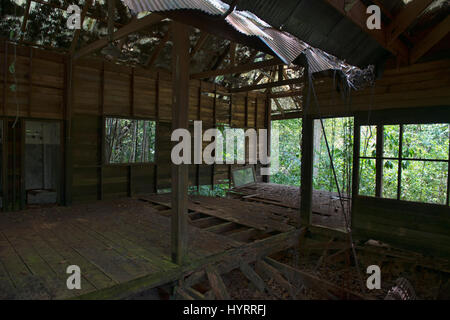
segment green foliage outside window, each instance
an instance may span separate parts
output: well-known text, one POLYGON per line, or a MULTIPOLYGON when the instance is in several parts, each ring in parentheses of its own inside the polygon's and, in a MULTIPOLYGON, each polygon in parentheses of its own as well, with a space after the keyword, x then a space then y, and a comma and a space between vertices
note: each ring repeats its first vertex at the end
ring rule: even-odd
POLYGON ((155 161, 155 136, 156 124, 154 121, 116 118, 105 118, 105 159, 106 163, 116 164, 137 163, 147 163, 155 161))
MULTIPOLYGON (((278 172, 270 177, 271 182, 281 184, 293 186, 300 186, 301 153, 302 119, 290 119, 286 120, 272 121, 272 130, 279 130, 279 168, 278 172)), ((271 150, 272 154, 276 151, 275 150, 271 150)))

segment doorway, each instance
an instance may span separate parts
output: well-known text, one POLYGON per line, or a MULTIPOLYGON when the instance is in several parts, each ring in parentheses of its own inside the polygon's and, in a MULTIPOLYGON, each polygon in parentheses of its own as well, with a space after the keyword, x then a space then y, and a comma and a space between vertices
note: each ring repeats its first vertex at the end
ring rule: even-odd
POLYGON ((46 205, 58 203, 60 199, 61 163, 61 158, 60 123, 51 121, 37 121, 27 120, 25 124, 25 200, 27 205, 46 205))

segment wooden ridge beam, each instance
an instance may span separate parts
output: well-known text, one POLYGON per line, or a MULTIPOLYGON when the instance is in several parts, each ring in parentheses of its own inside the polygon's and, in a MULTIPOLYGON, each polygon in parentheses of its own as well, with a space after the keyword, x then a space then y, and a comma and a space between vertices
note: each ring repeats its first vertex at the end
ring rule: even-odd
POLYGON ((414 0, 405 7, 395 18, 387 28, 386 34, 388 46, 399 37, 412 23, 434 0, 414 0))
POLYGON ((280 64, 281 62, 277 57, 272 59, 266 60, 254 63, 250 63, 242 65, 236 66, 232 66, 227 68, 209 71, 193 74, 191 75, 191 79, 202 79, 214 77, 223 75, 248 72, 253 70, 258 69, 275 66, 280 64))
POLYGON ((438 25, 423 39, 419 43, 415 45, 411 52, 411 63, 415 63, 435 45, 447 35, 450 31, 450 16, 448 16, 438 25))
POLYGON ((347 12, 345 8, 346 6, 346 0, 326 0, 327 3, 333 7, 342 14, 348 18, 359 27, 373 38, 383 47, 401 59, 407 62, 409 61, 409 51, 407 47, 401 40, 397 39, 390 44, 386 41, 385 26, 382 25, 380 29, 369 30, 367 27, 367 22, 368 16, 366 12, 367 8, 363 2, 359 0, 356 0, 351 8, 347 12))
MULTIPOLYGON (((131 22, 125 26, 113 33, 113 40, 119 40, 122 38, 127 36, 132 33, 137 32, 145 28, 147 28, 158 23, 164 19, 164 17, 154 13, 153 13, 145 17, 131 22)), ((73 54, 73 59, 76 60, 91 53, 101 49, 107 45, 109 40, 107 36, 92 43, 85 46, 78 51, 73 54)))
POLYGON ((241 88, 234 88, 229 91, 232 93, 244 92, 251 91, 265 89, 276 87, 284 86, 287 85, 291 85, 300 83, 304 81, 303 77, 300 78, 290 79, 279 81, 272 82, 256 85, 240 87, 241 88))

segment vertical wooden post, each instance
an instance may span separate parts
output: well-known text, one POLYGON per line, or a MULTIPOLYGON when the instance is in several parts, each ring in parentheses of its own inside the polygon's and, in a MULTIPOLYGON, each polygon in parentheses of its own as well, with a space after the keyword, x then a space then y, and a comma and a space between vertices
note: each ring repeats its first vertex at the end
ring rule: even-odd
MULTIPOLYGON (((314 140, 314 120, 310 113, 310 96, 311 94, 308 81, 310 80, 305 76, 305 80, 304 93, 302 99, 306 100, 302 104, 306 107, 303 109, 302 130, 302 143, 301 147, 302 151, 301 156, 301 167, 300 208, 300 225, 309 227, 312 213, 313 189, 314 140)), ((305 75, 307 75, 308 70, 305 68, 305 75)))
POLYGON ((313 174, 314 152, 314 145, 313 141, 314 133, 314 119, 309 115, 304 114, 302 122, 302 144, 301 167, 301 188, 300 219, 300 223, 302 226, 306 226, 310 225, 310 220, 312 212, 313 192, 313 174))
POLYGON ((378 197, 382 197, 383 183, 383 161, 382 156, 383 158, 384 142, 384 126, 380 124, 377 126, 376 149, 376 192, 375 196, 378 197))
POLYGON ((399 156, 398 171, 398 175, 397 180, 398 178, 397 193, 397 200, 400 200, 401 198, 401 184, 402 168, 403 148, 403 141, 404 125, 402 124, 400 125, 399 140, 399 153, 398 158, 399 156))
POLYGON ((99 102, 100 115, 99 120, 100 121, 99 126, 100 131, 99 132, 99 136, 100 140, 99 147, 100 148, 99 153, 100 157, 99 161, 98 174, 98 193, 97 197, 99 201, 104 199, 104 167, 106 163, 105 158, 105 145, 106 127, 105 123, 106 119, 104 110, 105 108, 105 62, 102 62, 101 72, 100 76, 99 97, 100 97, 99 102))
POLYGON ((65 101, 64 120, 65 120, 64 141, 64 202, 66 206, 70 206, 72 203, 72 192, 73 170, 72 156, 71 137, 72 114, 73 92, 72 84, 73 76, 73 59, 69 56, 65 61, 65 101))
MULTIPOLYGON (((271 105, 271 98, 269 98, 269 93, 267 93, 265 103, 265 126, 267 130, 268 140, 268 153, 270 157, 271 155, 271 105)), ((263 181, 263 182, 268 183, 270 182, 270 175, 266 175, 262 177, 263 181)), ((258 130, 257 126, 255 123, 256 130, 258 130)))
POLYGON ((357 214, 355 210, 356 206, 355 206, 359 192, 359 182, 360 160, 360 143, 361 121, 359 116, 354 116, 354 132, 353 137, 354 135, 353 154, 353 161, 352 184, 352 192, 351 199, 352 197, 351 214, 351 226, 353 226, 354 219, 355 213, 357 214))
MULTIPOLYGON (((173 98, 172 111, 172 130, 181 128, 188 129, 189 88, 189 69, 190 57, 189 53, 190 45, 188 27, 175 21, 172 24, 173 35, 172 68, 173 98)), ((187 243, 187 207, 188 175, 188 164, 176 165, 172 164, 172 208, 171 231, 171 249, 173 262, 182 265, 186 261, 187 243)))

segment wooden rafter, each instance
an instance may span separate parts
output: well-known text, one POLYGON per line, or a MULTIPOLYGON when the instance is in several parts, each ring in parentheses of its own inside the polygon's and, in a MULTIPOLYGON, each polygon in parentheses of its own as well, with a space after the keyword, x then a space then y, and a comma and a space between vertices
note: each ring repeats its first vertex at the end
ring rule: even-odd
POLYGON ((387 28, 386 34, 387 38, 387 43, 390 44, 398 38, 412 23, 434 0, 414 0, 405 7, 396 17, 387 28))
POLYGON ((439 24, 423 39, 417 44, 415 46, 411 51, 411 63, 415 63, 435 45, 447 35, 450 31, 450 16, 448 16, 439 24))
POLYGON ((360 0, 356 0, 351 8, 347 12, 345 9, 346 0, 325 0, 329 4, 342 14, 348 18, 359 27, 364 31, 374 38, 380 45, 404 61, 408 61, 409 55, 409 51, 406 45, 399 39, 394 40, 389 45, 386 39, 385 30, 385 26, 382 25, 380 29, 369 30, 367 27, 367 22, 368 16, 366 12, 367 8, 365 4, 360 0))
POLYGON ((146 67, 151 67, 158 57, 168 41, 170 36, 170 28, 169 30, 165 35, 160 41, 156 48, 154 50, 152 54, 149 58, 146 63, 146 67))
MULTIPOLYGON (((164 19, 164 17, 154 13, 153 13, 145 17, 131 22, 115 32, 114 32, 113 36, 113 40, 119 40, 127 36, 132 33, 137 32, 145 28, 147 28, 158 23, 164 19)), ((75 60, 101 49, 107 45, 109 40, 108 37, 104 37, 82 48, 78 51, 74 53, 73 57, 75 60)))
POLYGON ((206 32, 201 32, 200 36, 196 44, 193 49, 192 49, 190 53, 191 59, 193 58, 198 51, 202 48, 206 41, 209 37, 209 34, 205 33, 206 32))
POLYGON ((281 62, 278 58, 271 59, 259 62, 246 64, 237 66, 232 66, 227 68, 209 71, 198 73, 191 75, 191 79, 201 79, 215 77, 217 76, 231 74, 247 72, 258 69, 269 67, 280 64, 281 62))
POLYGON ((81 28, 75 30, 73 39, 69 50, 70 54, 73 54, 75 51, 77 44, 81 31, 81 29, 83 25, 84 20, 86 16, 87 12, 91 6, 93 1, 91 0, 87 0, 84 6, 80 16, 80 20, 81 28))
POLYGON ((25 32, 30 10, 31 0, 27 0, 24 16, 23 21, 21 27, 21 31, 20 42, 22 42, 23 41, 25 32))
POLYGON ((236 52, 237 44, 234 42, 232 42, 230 46, 230 65, 231 67, 235 66, 236 60, 236 52))

